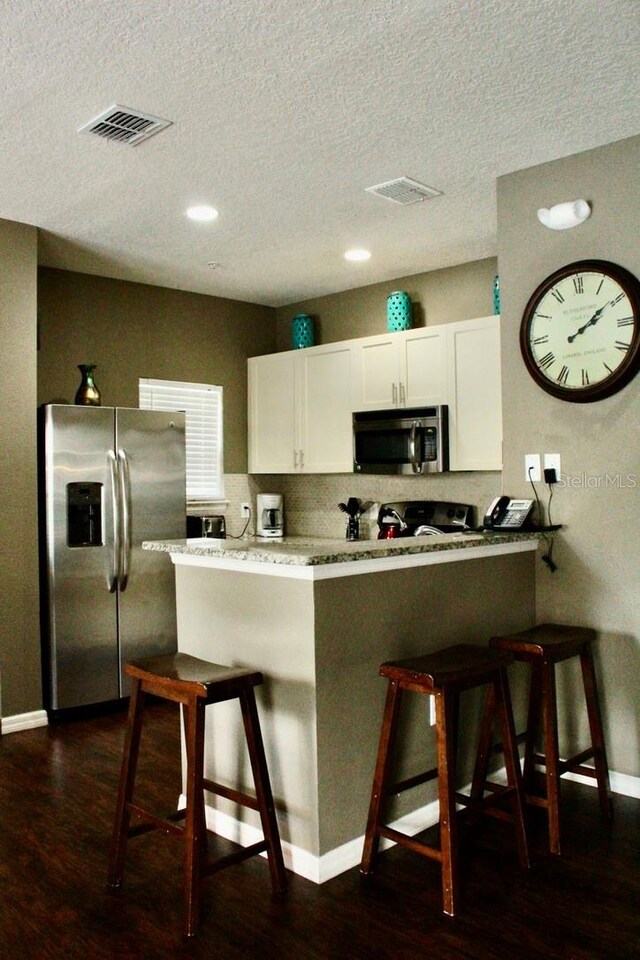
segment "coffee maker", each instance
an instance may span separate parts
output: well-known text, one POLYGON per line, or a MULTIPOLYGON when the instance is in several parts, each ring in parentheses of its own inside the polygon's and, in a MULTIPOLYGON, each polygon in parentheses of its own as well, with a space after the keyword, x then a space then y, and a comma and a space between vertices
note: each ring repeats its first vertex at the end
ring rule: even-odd
POLYGON ((256 500, 256 536, 268 538, 282 538, 284 530, 283 515, 283 496, 279 494, 258 494, 256 500))

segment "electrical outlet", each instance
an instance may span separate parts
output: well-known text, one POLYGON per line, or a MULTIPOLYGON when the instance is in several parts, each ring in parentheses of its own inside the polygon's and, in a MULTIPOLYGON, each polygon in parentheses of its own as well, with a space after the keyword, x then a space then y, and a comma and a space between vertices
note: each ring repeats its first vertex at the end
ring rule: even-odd
POLYGON ((561 457, 559 453, 550 454, 544 453, 544 469, 555 469, 556 473, 556 480, 560 480, 561 470, 561 457))
POLYGON ((241 509, 240 514, 242 518, 246 519, 250 517, 251 513, 250 504, 247 502, 242 502, 241 505, 241 509))
POLYGON ((541 481, 541 459, 539 454, 527 454, 525 457, 525 479, 528 481, 541 481))

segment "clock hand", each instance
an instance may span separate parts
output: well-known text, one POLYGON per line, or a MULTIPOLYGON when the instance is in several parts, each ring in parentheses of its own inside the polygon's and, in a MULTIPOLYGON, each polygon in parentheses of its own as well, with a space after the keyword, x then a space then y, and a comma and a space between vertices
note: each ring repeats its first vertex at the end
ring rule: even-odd
POLYGON ((600 316, 606 307, 610 305, 609 303, 605 303, 602 307, 597 310, 590 319, 583 326, 579 328, 575 334, 568 336, 568 342, 571 343, 590 326, 595 324, 599 320, 600 316))

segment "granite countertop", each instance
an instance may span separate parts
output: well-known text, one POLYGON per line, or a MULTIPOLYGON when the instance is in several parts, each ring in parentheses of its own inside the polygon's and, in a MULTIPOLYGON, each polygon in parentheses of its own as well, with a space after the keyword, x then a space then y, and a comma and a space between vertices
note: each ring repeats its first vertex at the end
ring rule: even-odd
MULTIPOLYGON (((341 539, 302 537, 286 537, 279 539, 269 539, 252 536, 240 539, 221 539, 207 538, 142 542, 145 550, 165 552, 175 555, 267 564, 312 567, 324 565, 407 557, 444 551, 474 550, 481 547, 505 545, 539 540, 535 532, 525 533, 454 533, 380 540, 364 540, 352 542, 341 539)), ((535 550, 535 544, 531 543, 529 547, 535 550)))

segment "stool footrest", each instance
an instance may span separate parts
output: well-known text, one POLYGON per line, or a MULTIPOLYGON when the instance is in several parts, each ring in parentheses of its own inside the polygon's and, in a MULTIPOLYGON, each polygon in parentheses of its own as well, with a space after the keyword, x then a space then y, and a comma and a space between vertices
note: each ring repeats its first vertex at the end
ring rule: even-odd
POLYGON ((205 790, 237 803, 255 810, 259 810, 260 808, 257 798, 238 790, 205 778, 202 782, 205 790))
MULTIPOLYGON (((583 767, 584 761, 593 759, 595 755, 595 751, 592 747, 570 758, 558 761, 558 775, 562 776, 565 772, 576 771, 583 773, 588 776, 596 776, 595 768, 587 767, 583 767)), ((536 764, 546 766, 546 756, 543 754, 534 754, 533 759, 536 764)))
POLYGON ((268 847, 266 841, 259 841, 249 846, 240 848, 236 851, 205 864, 201 869, 201 877, 212 875, 228 867, 244 861, 263 852, 267 851, 268 847))
POLYGON ((160 829, 173 835, 182 836, 184 829, 182 826, 177 826, 175 822, 185 818, 185 811, 181 810, 175 811, 165 816, 155 814, 147 809, 132 803, 128 803, 129 813, 147 822, 131 826, 128 831, 128 837, 133 837, 139 836, 156 829, 160 829))
POLYGON ((441 851, 396 830, 387 826, 380 826, 378 832, 381 837, 390 840, 430 859, 442 862, 442 855, 441 851))
POLYGON ((385 792, 385 796, 392 796, 413 788, 437 778, 438 774, 437 767, 433 769, 398 782, 387 788, 385 792))

